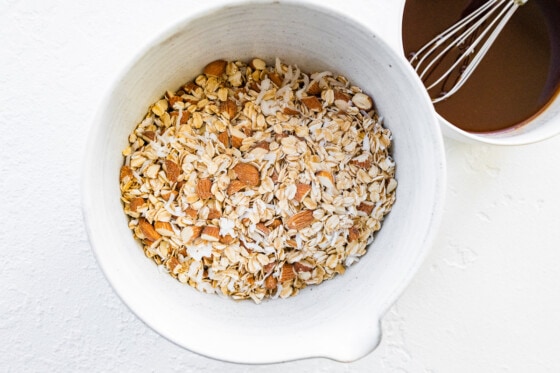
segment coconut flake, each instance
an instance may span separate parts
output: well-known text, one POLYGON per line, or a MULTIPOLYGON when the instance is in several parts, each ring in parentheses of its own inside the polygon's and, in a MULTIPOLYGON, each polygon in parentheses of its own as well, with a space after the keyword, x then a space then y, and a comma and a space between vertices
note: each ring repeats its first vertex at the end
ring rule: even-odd
POLYGON ((187 245, 187 252, 191 258, 192 257, 197 263, 201 261, 202 257, 210 257, 212 253, 212 245, 208 243, 203 243, 205 244, 191 245, 187 245))

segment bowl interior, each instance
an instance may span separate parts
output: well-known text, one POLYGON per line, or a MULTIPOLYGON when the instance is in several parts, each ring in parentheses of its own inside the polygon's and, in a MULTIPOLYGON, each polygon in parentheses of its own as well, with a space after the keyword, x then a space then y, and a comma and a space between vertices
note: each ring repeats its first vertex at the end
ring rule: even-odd
POLYGON ((127 69, 116 83, 95 119, 88 149, 84 179, 84 213, 91 242, 102 269, 121 298, 144 321, 167 338, 193 351, 224 360, 251 363, 274 362, 314 356, 325 356, 340 360, 354 360, 371 351, 378 342, 380 316, 402 291, 419 265, 429 245, 441 213, 445 184, 443 146, 435 114, 421 85, 408 65, 371 31, 351 20, 324 9, 300 4, 271 2, 267 3, 247 3, 222 7, 181 22, 148 46, 127 69), (373 96, 377 107, 394 136, 393 156, 397 163, 397 200, 368 253, 344 275, 303 291, 291 299, 269 301, 256 305, 249 301, 238 302, 199 292, 161 272, 143 254, 139 244, 133 238, 121 207, 118 176, 128 135, 142 118, 148 107, 169 89, 174 90, 198 75, 205 64, 218 58, 248 60, 256 55, 272 63, 276 57, 307 72, 327 70, 342 74, 373 96))

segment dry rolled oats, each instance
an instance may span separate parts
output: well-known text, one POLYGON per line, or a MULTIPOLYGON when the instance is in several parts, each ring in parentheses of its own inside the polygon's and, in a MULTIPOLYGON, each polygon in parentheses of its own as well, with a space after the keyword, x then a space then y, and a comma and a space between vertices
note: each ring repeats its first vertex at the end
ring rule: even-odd
POLYGON ((219 60, 209 63, 201 74, 175 92, 169 92, 150 107, 147 114, 129 137, 129 145, 122 151, 125 160, 120 172, 121 197, 135 238, 142 242, 145 255, 167 270, 170 275, 204 292, 224 294, 235 299, 251 299, 258 303, 268 297, 289 297, 308 285, 318 284, 339 274, 365 254, 368 245, 395 201, 395 164, 390 154, 391 134, 383 125, 375 110, 372 98, 340 76, 327 72, 308 74, 278 61, 271 67, 263 59, 255 58, 249 63, 219 60))

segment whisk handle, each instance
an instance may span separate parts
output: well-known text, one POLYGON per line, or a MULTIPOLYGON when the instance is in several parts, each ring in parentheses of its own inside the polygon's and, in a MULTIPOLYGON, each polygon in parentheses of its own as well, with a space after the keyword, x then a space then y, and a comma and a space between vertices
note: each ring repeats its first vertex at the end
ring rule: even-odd
POLYGON ((513 0, 513 1, 517 6, 521 6, 525 4, 525 2, 526 4, 528 0, 513 0))

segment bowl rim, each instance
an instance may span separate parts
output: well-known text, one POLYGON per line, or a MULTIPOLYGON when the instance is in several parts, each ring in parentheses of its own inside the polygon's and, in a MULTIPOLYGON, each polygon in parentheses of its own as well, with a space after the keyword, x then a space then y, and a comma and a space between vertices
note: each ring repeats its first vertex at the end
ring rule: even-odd
MULTIPOLYGON (((373 29, 357 19, 326 5, 321 5, 305 0, 233 0, 225 4, 213 4, 184 16, 172 24, 165 27, 140 47, 119 71, 103 95, 95 115, 91 121, 84 153, 81 180, 81 208, 87 236, 95 258, 103 274, 116 295, 139 320, 167 340, 180 347, 202 356, 225 362, 244 364, 272 364, 287 361, 293 361, 319 357, 348 362, 358 360, 373 351, 379 344, 381 336, 381 320, 384 315, 408 286, 427 256, 434 241, 443 217, 447 181, 446 160, 443 137, 438 122, 436 113, 425 89, 420 92, 426 102, 426 108, 431 111, 434 140, 433 147, 438 157, 437 166, 437 174, 440 179, 436 186, 430 224, 416 250, 416 259, 406 272, 399 276, 400 282, 393 287, 393 291, 379 307, 380 313, 371 315, 372 321, 375 321, 377 336, 372 336, 372 343, 351 356, 331 354, 307 354, 274 360, 269 359, 261 360, 257 358, 253 361, 236 360, 222 353, 201 349, 194 344, 188 346, 176 339, 150 319, 144 316, 129 303, 128 296, 117 287, 115 278, 99 255, 97 233, 92 227, 90 211, 93 203, 90 198, 93 185, 90 167, 94 162, 95 142, 102 132, 100 126, 96 126, 109 102, 112 94, 126 75, 143 57, 152 48, 175 34, 194 20, 210 16, 225 9, 254 4, 261 5, 290 5, 324 13, 346 22, 353 23, 376 37, 377 41, 394 54, 396 58, 402 59, 397 50, 387 42, 373 29)), ((423 86, 408 63, 403 63, 403 68, 409 70, 411 78, 415 79, 414 85, 423 86)))

